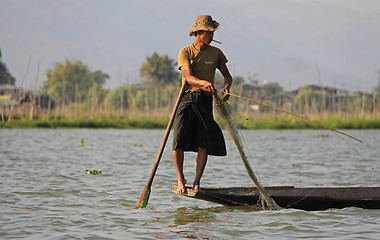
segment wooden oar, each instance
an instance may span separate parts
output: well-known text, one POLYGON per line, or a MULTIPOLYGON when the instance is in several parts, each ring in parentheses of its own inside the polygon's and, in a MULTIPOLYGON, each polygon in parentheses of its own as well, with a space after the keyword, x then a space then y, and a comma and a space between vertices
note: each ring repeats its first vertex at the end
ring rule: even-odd
POLYGON ((187 82, 183 82, 182 85, 181 89, 177 98, 176 104, 175 105, 171 116, 162 142, 153 167, 152 171, 147 184, 144 188, 142 192, 138 202, 136 208, 145 208, 147 205, 149 199, 150 193, 150 189, 157 169, 167 141, 169 134, 171 128, 174 120, 175 115, 179 105, 179 103, 183 95, 184 90, 187 82))

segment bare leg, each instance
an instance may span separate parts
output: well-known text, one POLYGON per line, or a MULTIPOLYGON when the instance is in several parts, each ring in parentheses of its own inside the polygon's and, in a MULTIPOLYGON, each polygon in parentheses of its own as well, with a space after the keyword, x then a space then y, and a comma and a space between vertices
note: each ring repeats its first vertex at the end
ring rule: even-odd
POLYGON ((198 191, 199 189, 200 184, 200 180, 203 174, 207 161, 208 156, 207 153, 207 149, 203 148, 198 148, 198 153, 196 163, 196 173, 195 178, 193 184, 193 190, 198 191))
POLYGON ((186 184, 186 180, 184 177, 183 169, 184 155, 183 149, 177 149, 173 150, 173 156, 177 172, 178 178, 178 183, 177 194, 183 194, 186 192, 185 185, 186 184))

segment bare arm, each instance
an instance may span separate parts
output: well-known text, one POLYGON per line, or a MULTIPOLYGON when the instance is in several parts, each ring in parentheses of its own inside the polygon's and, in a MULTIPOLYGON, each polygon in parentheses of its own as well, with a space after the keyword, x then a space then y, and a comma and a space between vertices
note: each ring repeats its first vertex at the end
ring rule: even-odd
POLYGON ((192 72, 190 66, 186 65, 181 67, 182 74, 183 74, 188 84, 199 86, 204 90, 210 92, 214 92, 215 90, 215 88, 213 84, 205 80, 202 80, 197 78, 192 75, 192 72))
POLYGON ((222 74, 224 78, 224 85, 225 85, 222 91, 226 94, 225 95, 223 99, 226 101, 229 99, 230 95, 227 93, 230 93, 230 88, 232 84, 233 80, 233 79, 226 65, 224 64, 219 70, 222 74))

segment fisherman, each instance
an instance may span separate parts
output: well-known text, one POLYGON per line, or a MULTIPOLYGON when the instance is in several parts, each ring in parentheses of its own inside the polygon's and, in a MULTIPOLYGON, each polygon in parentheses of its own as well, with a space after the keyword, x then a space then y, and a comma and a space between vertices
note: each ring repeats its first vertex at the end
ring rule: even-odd
POLYGON ((185 186, 186 182, 183 171, 184 151, 190 151, 197 152, 196 167, 196 172, 193 184, 193 190, 198 191, 200 188, 200 181, 208 159, 208 155, 221 156, 227 156, 226 147, 222 131, 213 118, 212 94, 216 91, 214 83, 215 72, 217 68, 224 77, 223 100, 228 101, 230 89, 233 80, 226 65, 228 60, 220 49, 209 45, 213 40, 215 30, 219 28, 220 24, 212 19, 211 15, 199 15, 195 21, 195 25, 190 28, 189 33, 190 36, 195 36, 195 41, 193 44, 183 48, 179 51, 178 60, 178 69, 182 71, 182 84, 186 83, 185 93, 182 98, 175 116, 173 144, 173 156, 178 176, 178 184, 177 193, 182 194, 186 192, 185 186))

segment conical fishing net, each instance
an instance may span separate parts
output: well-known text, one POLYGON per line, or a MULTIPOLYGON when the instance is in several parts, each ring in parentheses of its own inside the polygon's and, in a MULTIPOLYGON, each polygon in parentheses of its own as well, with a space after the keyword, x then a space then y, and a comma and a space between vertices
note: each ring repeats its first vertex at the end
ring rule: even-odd
POLYGON ((244 151, 242 142, 242 138, 237 128, 236 121, 232 118, 236 114, 232 114, 232 110, 230 106, 226 101, 222 100, 220 96, 216 93, 214 93, 215 106, 217 111, 221 118, 225 126, 228 130, 236 146, 243 161, 245 167, 249 175, 255 184, 260 193, 260 197, 261 201, 260 200, 258 204, 264 209, 277 210, 282 208, 277 204, 267 193, 260 183, 258 179, 251 168, 247 157, 244 151))

